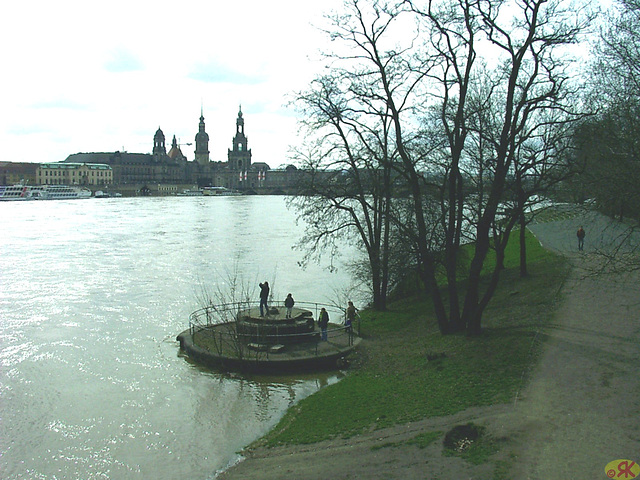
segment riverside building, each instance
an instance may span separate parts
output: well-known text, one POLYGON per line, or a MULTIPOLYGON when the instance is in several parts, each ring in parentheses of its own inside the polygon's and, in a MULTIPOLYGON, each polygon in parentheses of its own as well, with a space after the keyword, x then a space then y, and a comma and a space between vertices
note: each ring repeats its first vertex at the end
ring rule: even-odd
POLYGON ((106 164, 59 162, 57 163, 47 163, 39 164, 36 173, 36 182, 40 185, 75 185, 105 186, 113 184, 113 172, 111 167, 106 164))

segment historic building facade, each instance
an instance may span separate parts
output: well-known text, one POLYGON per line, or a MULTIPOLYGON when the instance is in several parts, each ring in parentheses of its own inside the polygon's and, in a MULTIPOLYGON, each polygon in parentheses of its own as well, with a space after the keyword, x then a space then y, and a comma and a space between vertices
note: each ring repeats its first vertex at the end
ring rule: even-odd
POLYGON ((171 148, 167 151, 165 134, 159 126, 153 137, 153 147, 150 154, 123 152, 105 152, 79 153, 70 155, 63 163, 86 164, 106 164, 112 169, 113 188, 132 194, 143 192, 160 195, 171 194, 195 187, 214 186, 240 190, 247 193, 284 193, 293 186, 299 174, 294 167, 275 171, 265 162, 253 162, 252 153, 245 130, 245 119, 240 106, 236 120, 236 130, 232 142, 232 147, 228 149, 226 161, 212 161, 210 157, 209 140, 202 108, 195 140, 194 160, 188 160, 181 150, 175 136, 172 141, 171 148))
POLYGON ((36 173, 36 182, 40 185, 74 185, 97 186, 106 186, 113 183, 113 172, 111 167, 106 164, 59 162, 57 163, 47 163, 39 164, 36 173))
MULTIPOLYGON (((209 147, 209 136, 206 131, 205 119, 202 110, 195 140, 195 157, 193 161, 189 161, 181 150, 174 134, 171 149, 167 152, 165 135, 160 126, 154 134, 152 153, 147 154, 124 152, 100 152, 71 154, 64 163, 101 163, 109 165, 113 170, 113 185, 145 185, 152 190, 163 191, 174 191, 160 186, 167 184, 175 185, 222 186, 229 188, 249 188, 257 185, 257 174, 251 175, 251 151, 248 147, 248 139, 244 132, 244 118, 240 108, 236 124, 236 133, 233 139, 233 148, 228 150, 227 162, 211 161, 209 147)), ((263 166, 262 170, 269 169, 263 166)))
POLYGON ((10 184, 22 182, 33 184, 74 184, 104 186, 127 195, 172 195, 195 187, 214 186, 240 190, 245 193, 269 193, 282 194, 295 193, 303 172, 290 165, 284 169, 273 170, 266 162, 254 162, 245 129, 245 119, 240 106, 237 116, 235 134, 232 139, 232 147, 228 149, 226 161, 212 161, 210 157, 209 140, 202 108, 195 140, 194 160, 190 160, 184 155, 174 135, 168 152, 164 133, 159 126, 153 137, 151 153, 131 153, 126 151, 81 153, 71 154, 62 162, 44 164, 0 162, 0 184, 10 184))

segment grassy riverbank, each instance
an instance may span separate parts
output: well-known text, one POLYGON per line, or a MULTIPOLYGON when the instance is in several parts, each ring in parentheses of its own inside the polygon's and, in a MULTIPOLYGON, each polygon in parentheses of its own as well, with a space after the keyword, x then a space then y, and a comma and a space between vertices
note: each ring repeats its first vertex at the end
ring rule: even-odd
MULTIPOLYGON (((509 248, 499 290, 484 315, 484 333, 479 338, 460 335, 442 336, 438 330, 430 302, 419 297, 400 300, 390 305, 388 312, 363 312, 361 329, 365 342, 353 361, 349 375, 339 383, 326 387, 293 407, 270 433, 257 443, 263 446, 312 443, 335 437, 349 437, 377 429, 419 420, 426 417, 449 415, 471 407, 512 402, 526 381, 527 375, 539 351, 538 329, 552 319, 560 288, 568 270, 564 260, 542 249, 534 237, 528 236, 529 277, 521 279, 518 274, 517 241, 509 248)), ((425 432, 413 440, 419 444, 441 438, 441 432, 425 432)))

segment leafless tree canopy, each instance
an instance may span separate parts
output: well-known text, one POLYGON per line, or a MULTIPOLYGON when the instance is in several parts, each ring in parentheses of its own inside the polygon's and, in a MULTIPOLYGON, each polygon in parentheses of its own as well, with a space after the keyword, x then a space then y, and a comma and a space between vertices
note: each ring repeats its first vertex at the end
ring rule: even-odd
POLYGON ((508 237, 534 199, 568 174, 565 150, 570 147, 571 126, 585 115, 577 94, 581 86, 576 77, 571 49, 591 19, 586 8, 576 8, 558 0, 408 0, 396 2, 348 0, 342 13, 333 17, 328 33, 335 47, 327 56, 329 73, 317 79, 308 91, 299 93, 295 101, 305 119, 303 123, 308 140, 305 153, 297 152, 298 160, 317 174, 309 176, 308 197, 298 204, 302 214, 315 215, 307 242, 314 248, 327 237, 346 231, 363 244, 374 277, 387 286, 396 250, 411 258, 428 294, 432 295, 441 332, 464 331, 479 333, 483 311, 495 291, 508 237), (480 280, 490 252, 498 259, 487 283, 480 280), (464 261, 461 245, 474 241, 469 261, 464 261), (463 278, 467 281, 464 290, 459 289, 463 278))

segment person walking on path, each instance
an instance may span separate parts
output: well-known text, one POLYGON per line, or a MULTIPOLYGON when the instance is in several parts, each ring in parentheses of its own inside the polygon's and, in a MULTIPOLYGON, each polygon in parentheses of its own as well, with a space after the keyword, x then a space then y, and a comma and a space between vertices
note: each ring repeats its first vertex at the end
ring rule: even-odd
POLYGON ((321 330, 321 341, 327 341, 328 339, 327 330, 329 321, 329 317, 328 313, 324 307, 322 307, 318 320, 318 325, 321 330))
POLYGON ((267 281, 259 284, 261 290, 260 293, 260 317, 264 316, 264 312, 263 308, 266 309, 267 316, 269 312, 267 304, 270 290, 269 285, 267 281))
POLYGON ((577 232, 578 244, 578 249, 579 251, 583 251, 584 243, 584 239, 586 235, 585 231, 582 226, 580 226, 577 232))
POLYGON ((284 306, 286 307, 286 314, 285 318, 290 319, 292 316, 292 309, 295 303, 291 293, 289 293, 284 302, 284 306))

